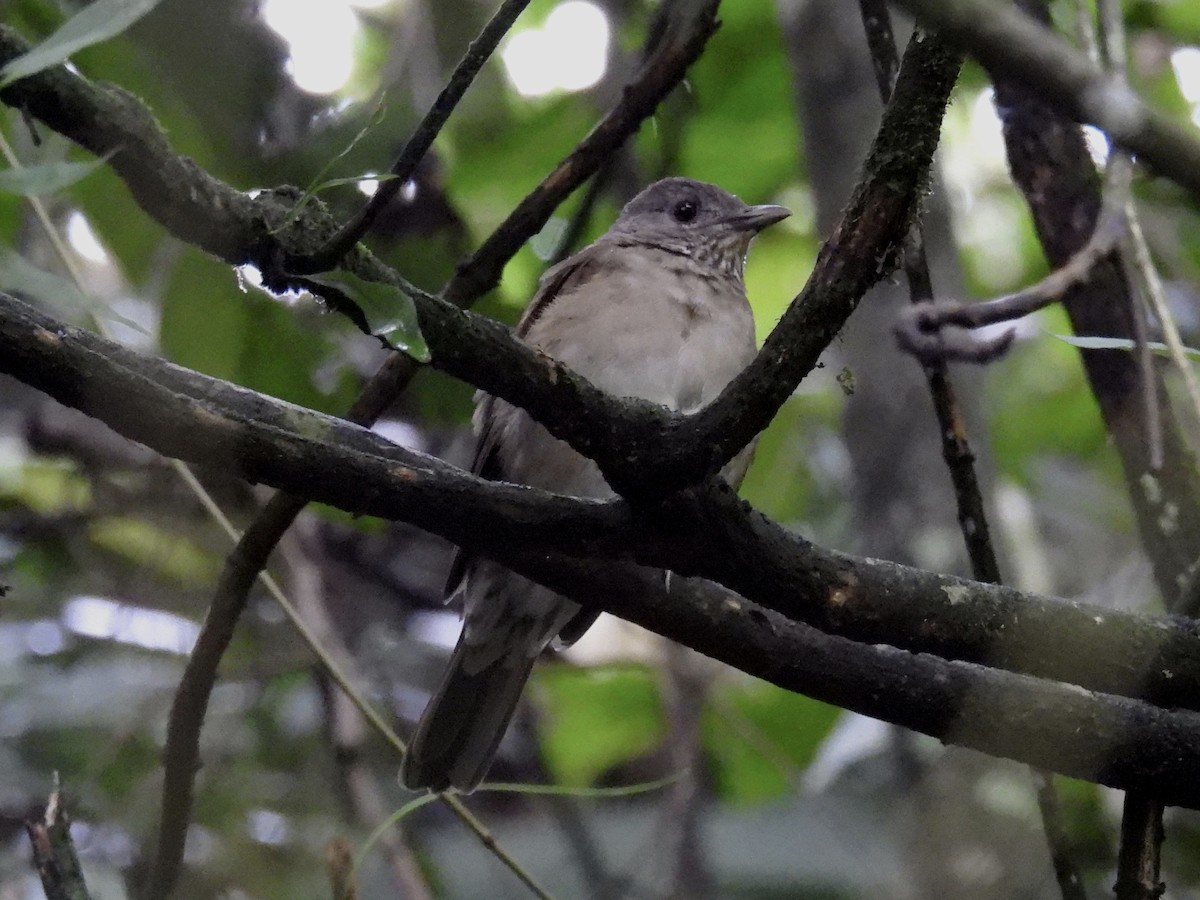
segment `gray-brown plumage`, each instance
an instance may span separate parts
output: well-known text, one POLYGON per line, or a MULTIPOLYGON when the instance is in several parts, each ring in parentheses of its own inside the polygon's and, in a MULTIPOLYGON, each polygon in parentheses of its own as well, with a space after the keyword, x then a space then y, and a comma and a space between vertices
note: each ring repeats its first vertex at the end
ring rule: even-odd
MULTIPOLYGON (((649 186, 626 205, 613 227, 595 242, 548 271, 516 330, 519 336, 613 395, 638 397, 687 413, 714 399, 755 354, 754 325, 743 281, 743 263, 754 234, 790 214, 781 206, 749 206, 716 186, 672 177, 649 186)), ((465 625, 442 684, 423 715, 402 766, 401 781, 411 789, 472 791, 483 779, 538 655, 555 639, 569 645, 591 625, 597 615, 487 559, 457 555, 446 588, 465 603, 465 625)), ((521 483, 575 496, 606 498, 613 495, 595 464, 552 436, 520 409, 491 396, 479 397, 475 419, 478 441, 474 472, 490 479, 521 483)), ((736 485, 750 460, 748 450, 728 465, 724 474, 736 485)))

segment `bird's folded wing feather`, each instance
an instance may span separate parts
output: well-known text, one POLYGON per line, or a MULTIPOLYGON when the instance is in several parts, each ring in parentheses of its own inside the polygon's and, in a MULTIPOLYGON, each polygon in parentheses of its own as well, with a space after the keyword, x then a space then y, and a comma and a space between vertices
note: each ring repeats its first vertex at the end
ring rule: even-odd
MULTIPOLYGON (((593 277, 601 245, 593 244, 547 270, 540 279, 539 288, 523 314, 515 330, 515 336, 524 339, 532 325, 556 299, 577 289, 593 277)), ((475 417, 477 440, 471 473, 494 482, 505 480, 497 447, 498 435, 494 425, 494 397, 481 392, 477 396, 477 411, 475 417)), ((445 599, 449 600, 461 585, 474 556, 461 548, 456 550, 448 574, 445 589, 445 599)))

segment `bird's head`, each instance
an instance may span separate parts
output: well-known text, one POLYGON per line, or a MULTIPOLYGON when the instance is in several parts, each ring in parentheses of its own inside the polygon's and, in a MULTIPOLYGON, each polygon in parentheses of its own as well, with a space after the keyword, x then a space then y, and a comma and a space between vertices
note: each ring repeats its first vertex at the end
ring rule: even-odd
POLYGON ((657 247, 672 253, 689 256, 702 264, 740 275, 751 239, 760 231, 792 214, 786 207, 772 205, 751 206, 715 185, 684 178, 673 177, 661 180, 645 188, 625 206, 612 229, 612 233, 657 247))

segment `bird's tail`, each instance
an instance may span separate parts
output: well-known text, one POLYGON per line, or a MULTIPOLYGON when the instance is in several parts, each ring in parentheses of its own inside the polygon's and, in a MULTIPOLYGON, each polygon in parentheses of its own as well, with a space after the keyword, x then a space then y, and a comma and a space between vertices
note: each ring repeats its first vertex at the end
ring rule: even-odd
POLYGON ((512 717, 525 684, 531 673, 537 654, 516 653, 504 654, 480 668, 464 664, 467 651, 464 637, 459 639, 443 681, 424 713, 401 766, 400 779, 404 786, 413 790, 425 788, 438 793, 453 788, 464 793, 474 790, 482 780, 512 717))

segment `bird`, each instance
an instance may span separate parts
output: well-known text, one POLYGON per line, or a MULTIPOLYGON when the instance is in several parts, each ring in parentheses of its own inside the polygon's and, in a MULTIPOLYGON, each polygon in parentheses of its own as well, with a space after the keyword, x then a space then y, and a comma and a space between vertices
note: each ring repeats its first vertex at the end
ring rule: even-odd
MULTIPOLYGON (((754 322, 742 275, 750 242, 757 233, 791 214, 784 206, 747 204, 716 185, 673 176, 649 185, 626 204, 610 229, 591 244, 547 270, 515 331, 518 338, 565 364, 609 394, 647 400, 686 414, 710 402, 752 360, 756 351, 754 322)), ((401 765, 400 783, 412 790, 471 792, 481 783, 509 724, 536 660, 551 643, 565 647, 584 634, 598 615, 492 561, 459 550, 447 578, 447 602, 462 600, 465 622, 445 675, 420 720, 401 765)), ((476 395, 474 473, 490 480, 518 483, 585 498, 615 497, 596 464, 553 436, 525 412, 498 397, 476 395)), ((730 462, 721 474, 736 487, 748 466, 752 446, 730 462)))

